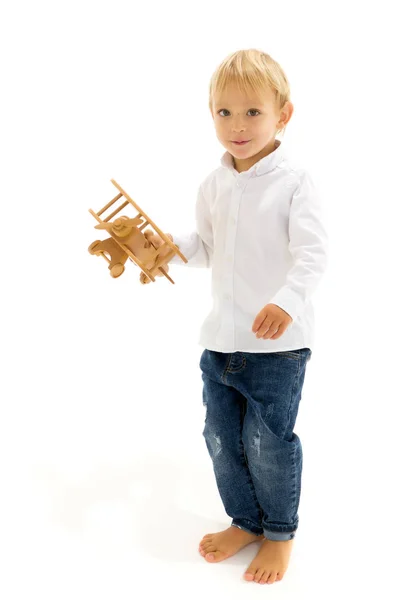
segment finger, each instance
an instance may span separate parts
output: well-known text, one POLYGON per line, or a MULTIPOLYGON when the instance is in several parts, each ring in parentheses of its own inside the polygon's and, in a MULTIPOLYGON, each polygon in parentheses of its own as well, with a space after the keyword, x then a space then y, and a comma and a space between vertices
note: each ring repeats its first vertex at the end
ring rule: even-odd
POLYGON ((153 237, 154 238, 150 238, 150 240, 149 240, 152 246, 156 249, 161 245, 161 242, 159 238, 153 237))
POLYGON ((270 339, 273 340, 277 339, 282 336, 283 333, 284 332, 279 329, 278 330, 270 339))
POLYGON ((279 329, 278 330, 274 329, 271 329, 266 335, 263 339, 277 339, 277 337, 280 337, 281 333, 279 329))
POLYGON ((144 233, 144 235, 148 241, 155 245, 160 245, 156 243, 159 242, 159 237, 150 230, 146 230, 144 233))
POLYGON ((262 325, 267 316, 264 311, 261 311, 256 317, 254 321, 252 329, 254 333, 257 333, 262 325))
POLYGON ((288 327, 288 325, 281 324, 278 329, 278 331, 269 339, 277 339, 280 337, 281 337, 288 327))
POLYGON ((269 339, 274 335, 275 335, 279 328, 280 323, 275 321, 273 322, 271 322, 271 323, 268 330, 262 334, 263 339, 269 339))
POLYGON ((265 311, 263 308, 258 314, 254 320, 253 326, 252 328, 255 334, 257 331, 261 331, 261 328, 267 324, 271 319, 271 317, 268 321, 268 315, 265 311))
POLYGON ((257 337, 263 337, 264 334, 266 334, 270 327, 273 321, 265 319, 259 329, 257 333, 257 337))
POLYGON ((252 331, 255 333, 258 333, 256 332, 260 330, 259 329, 262 323, 262 319, 258 318, 256 318, 254 322, 252 327, 252 331))

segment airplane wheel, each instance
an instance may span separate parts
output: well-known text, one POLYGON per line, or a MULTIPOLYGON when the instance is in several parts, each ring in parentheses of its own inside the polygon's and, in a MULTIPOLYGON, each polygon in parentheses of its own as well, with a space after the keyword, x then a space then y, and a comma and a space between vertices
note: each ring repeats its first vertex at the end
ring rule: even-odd
POLYGON ((119 277, 124 271, 125 269, 124 265, 120 264, 122 263, 118 263, 112 267, 110 271, 112 277, 115 278, 119 277))
POLYGON ((146 284, 150 283, 151 280, 148 277, 144 272, 141 272, 140 277, 140 281, 142 284, 146 284))
POLYGON ((89 246, 88 250, 90 254, 95 254, 96 252, 96 246, 97 246, 101 243, 100 240, 96 240, 89 246))

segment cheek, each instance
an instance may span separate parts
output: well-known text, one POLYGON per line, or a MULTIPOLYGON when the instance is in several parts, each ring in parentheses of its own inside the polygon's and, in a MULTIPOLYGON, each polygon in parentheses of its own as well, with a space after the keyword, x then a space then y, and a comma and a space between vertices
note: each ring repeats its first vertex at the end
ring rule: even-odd
POLYGON ((216 125, 215 128, 217 136, 217 137, 221 138, 225 138, 226 136, 226 132, 224 127, 220 125, 216 125))

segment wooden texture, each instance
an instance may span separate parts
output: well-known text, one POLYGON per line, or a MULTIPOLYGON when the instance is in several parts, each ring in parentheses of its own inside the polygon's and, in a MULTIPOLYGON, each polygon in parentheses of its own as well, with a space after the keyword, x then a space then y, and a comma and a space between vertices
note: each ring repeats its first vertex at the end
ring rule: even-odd
POLYGON ((156 225, 121 187, 112 179, 113 184, 120 192, 97 213, 90 209, 89 211, 99 224, 94 227, 100 230, 106 230, 110 237, 102 241, 96 240, 87 248, 90 254, 101 256, 107 261, 111 276, 115 278, 120 276, 125 270, 125 264, 128 258, 136 264, 141 270, 140 283, 145 284, 155 280, 155 276, 161 274, 174 284, 174 282, 167 273, 169 261, 177 254, 186 263, 188 262, 185 256, 180 252, 179 247, 174 244, 171 238, 160 229, 156 225), (133 217, 122 215, 111 221, 120 211, 131 206, 136 210, 138 214, 133 217), (148 237, 152 236, 153 229, 164 242, 157 248, 148 237), (101 218, 112 206, 114 211, 106 217, 101 218), (114 206, 120 199, 124 199, 119 206, 114 206), (143 230, 149 224, 152 229, 143 230))

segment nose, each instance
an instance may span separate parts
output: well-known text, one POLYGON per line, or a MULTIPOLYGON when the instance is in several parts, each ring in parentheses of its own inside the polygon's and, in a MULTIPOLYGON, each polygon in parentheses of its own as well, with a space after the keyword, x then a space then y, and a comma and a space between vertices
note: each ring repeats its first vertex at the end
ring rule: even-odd
POLYGON ((241 117, 233 117, 232 126, 232 132, 241 132, 245 130, 245 125, 244 127, 243 121, 241 117))

